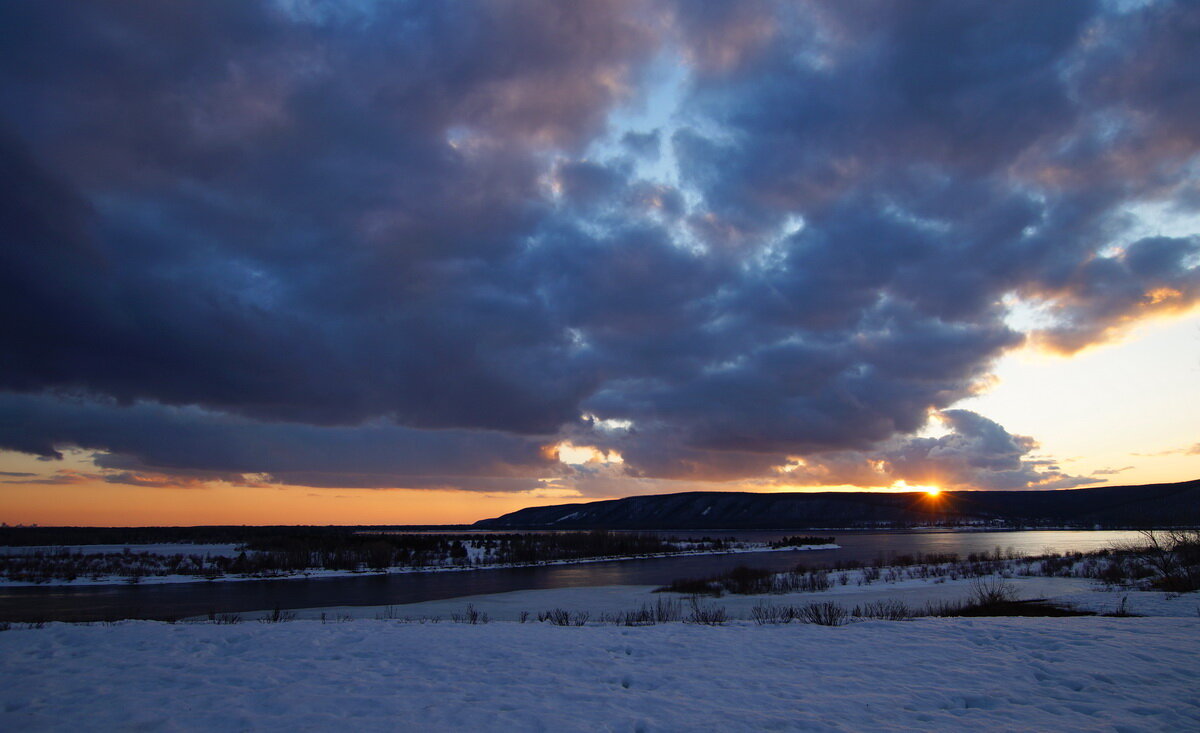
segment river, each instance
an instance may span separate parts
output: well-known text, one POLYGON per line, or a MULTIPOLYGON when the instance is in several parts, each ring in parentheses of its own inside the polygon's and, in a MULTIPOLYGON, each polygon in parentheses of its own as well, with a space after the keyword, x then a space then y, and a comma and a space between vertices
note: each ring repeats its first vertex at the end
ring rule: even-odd
POLYGON ((850 561, 866 562, 901 554, 956 553, 960 556, 999 549, 1027 554, 1100 550, 1137 536, 1131 531, 1012 531, 990 532, 938 531, 799 531, 665 532, 676 537, 732 536, 745 541, 765 542, 792 534, 835 535, 839 550, 795 551, 648 559, 471 571, 352 576, 336 578, 187 583, 147 585, 0 587, 0 621, 99 621, 131 618, 174 619, 213 613, 236 613, 276 608, 291 609, 337 606, 370 606, 408 603, 523 590, 614 585, 662 585, 679 578, 701 577, 744 565, 783 571, 802 563, 812 568, 850 561))

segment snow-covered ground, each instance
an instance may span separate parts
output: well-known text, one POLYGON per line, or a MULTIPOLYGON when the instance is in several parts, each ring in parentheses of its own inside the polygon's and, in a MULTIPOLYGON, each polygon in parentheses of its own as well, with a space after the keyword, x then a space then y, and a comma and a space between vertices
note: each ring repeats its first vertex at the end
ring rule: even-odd
POLYGON ((866 583, 861 572, 825 591, 700 599, 702 606, 724 608, 732 621, 717 627, 676 622, 634 628, 605 624, 600 619, 668 600, 689 611, 689 599, 641 585, 523 591, 386 607, 337 607, 297 611, 298 621, 255 624, 268 613, 241 614, 241 624, 131 622, 103 625, 15 625, 0 636, 0 730, 397 730, 819 730, 1019 730, 1200 731, 1200 592, 1181 595, 1110 589, 1090 579, 1066 577, 1015 577, 1005 580, 1019 598, 1046 598, 1105 613, 1123 608, 1141 618, 923 618, 911 621, 859 621, 838 627, 791 624, 758 626, 747 620, 757 604, 796 605, 828 600, 848 608, 880 600, 900 600, 913 607, 970 597, 974 580, 962 577, 903 577, 866 583), (590 620, 583 627, 535 623, 538 613, 560 608, 590 620), (477 625, 454 622, 468 607, 491 620, 477 625))
POLYGON ((40 629, 14 629, 0 633, 0 729, 28 731, 445 730, 449 731, 574 730, 668 731, 787 730, 846 731, 923 730, 1200 731, 1200 618, 1104 618, 1018 619, 924 619, 907 622, 870 621, 836 628, 809 625, 757 626, 743 622, 720 627, 668 624, 635 628, 610 626, 560 627, 543 624, 409 624, 392 621, 218 625, 122 622, 113 626, 52 624, 40 629))
MULTIPOLYGON (((138 583, 144 585, 181 583, 330 578, 366 575, 442 572, 464 572, 515 567, 581 564, 687 556, 839 549, 837 544, 778 547, 774 548, 759 543, 741 543, 740 545, 719 550, 686 550, 678 552, 550 560, 533 563, 497 563, 473 565, 458 565, 407 567, 392 567, 385 570, 341 570, 311 569, 299 572, 264 575, 222 575, 214 577, 192 574, 143 575, 137 578, 138 583)), ((97 545, 54 547, 0 547, 0 554, 17 554, 39 550, 46 552, 64 550, 80 554, 95 553, 118 554, 127 549, 134 553, 147 552, 162 555, 191 554, 235 557, 239 551, 237 545, 97 545), (193 551, 182 549, 190 547, 199 549, 193 551), (210 553, 206 548, 215 548, 210 553)), ((53 579, 34 582, 0 577, 0 587, 124 585, 130 583, 130 577, 120 575, 82 576, 72 579, 53 579)), ((480 549, 468 546, 468 558, 474 560, 481 556, 480 549)))

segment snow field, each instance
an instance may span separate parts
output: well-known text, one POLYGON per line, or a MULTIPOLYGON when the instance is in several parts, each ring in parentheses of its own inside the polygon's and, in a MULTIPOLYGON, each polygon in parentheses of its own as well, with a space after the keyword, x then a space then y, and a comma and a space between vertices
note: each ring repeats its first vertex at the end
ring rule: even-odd
POLYGON ((125 621, 109 627, 59 624, 0 632, 0 728, 8 730, 387 730, 720 731, 756 729, 836 731, 965 730, 1179 731, 1200 729, 1200 618, 960 619, 893 622, 871 621, 833 628, 807 625, 698 627, 679 623, 637 628, 605 626, 559 627, 543 624, 408 624, 370 619, 330 625, 312 621, 225 626, 125 621))

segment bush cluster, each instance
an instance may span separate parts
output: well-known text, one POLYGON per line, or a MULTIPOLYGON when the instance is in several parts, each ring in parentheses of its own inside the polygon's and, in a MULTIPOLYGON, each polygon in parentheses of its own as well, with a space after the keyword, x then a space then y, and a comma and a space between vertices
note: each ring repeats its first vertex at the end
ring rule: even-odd
POLYGON ((768 542, 770 548, 800 547, 804 546, 833 544, 835 541, 835 537, 801 536, 787 536, 779 540, 768 542))
POLYGON ((624 626, 644 626, 681 621, 682 617, 682 607, 680 602, 664 599, 658 599, 654 605, 644 604, 638 609, 610 614, 601 614, 599 618, 600 622, 624 626))
POLYGON ((704 578, 679 579, 659 588, 655 592, 672 592, 693 595, 706 595, 719 597, 726 593, 746 595, 828 590, 832 585, 828 571, 822 570, 808 571, 802 568, 787 572, 777 573, 771 570, 740 565, 728 572, 704 578))

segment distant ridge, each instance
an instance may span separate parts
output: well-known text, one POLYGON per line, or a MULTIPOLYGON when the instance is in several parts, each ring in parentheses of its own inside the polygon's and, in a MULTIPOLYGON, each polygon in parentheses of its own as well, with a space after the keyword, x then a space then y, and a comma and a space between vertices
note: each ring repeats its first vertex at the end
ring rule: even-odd
POLYGON ((499 517, 477 521, 473 527, 484 529, 762 529, 903 526, 938 524, 966 524, 1012 526, 1132 527, 1200 525, 1200 479, 1185 482, 1051 491, 944 491, 935 498, 924 493, 836 492, 805 493, 687 492, 523 509, 499 517))

